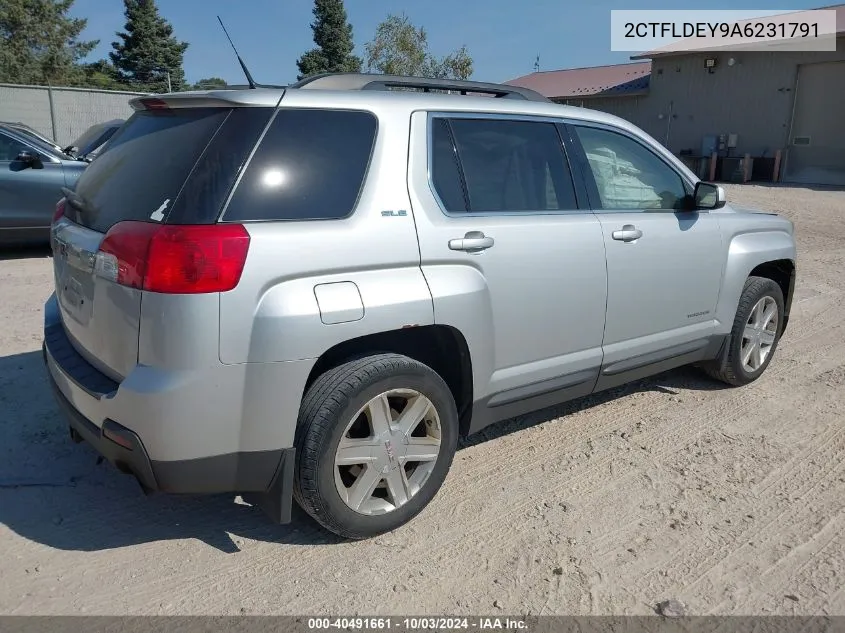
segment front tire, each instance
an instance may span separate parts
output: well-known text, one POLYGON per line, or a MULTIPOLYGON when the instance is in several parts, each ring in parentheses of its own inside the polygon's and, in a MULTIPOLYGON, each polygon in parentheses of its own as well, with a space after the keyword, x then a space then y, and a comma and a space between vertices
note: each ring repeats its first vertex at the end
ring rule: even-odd
POLYGON ((740 299, 730 337, 719 358, 704 366, 705 371, 712 377, 733 386, 743 386, 756 380, 761 376, 772 360, 783 330, 784 301, 782 291, 779 285, 771 279, 758 277, 749 277, 746 281, 740 299))
POLYGON ((307 391, 300 410, 296 436, 296 459, 294 495, 299 505, 323 527, 345 538, 363 539, 393 530, 410 521, 432 500, 444 481, 453 460, 458 438, 458 416, 452 393, 441 377, 426 365, 399 354, 379 354, 345 363, 321 375, 307 391))

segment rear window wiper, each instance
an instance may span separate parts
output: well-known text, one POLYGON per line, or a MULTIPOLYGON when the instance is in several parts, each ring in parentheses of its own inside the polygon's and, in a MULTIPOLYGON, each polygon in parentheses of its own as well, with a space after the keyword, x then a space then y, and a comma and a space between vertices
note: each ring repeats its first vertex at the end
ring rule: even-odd
POLYGON ((73 191, 66 187, 61 188, 62 193, 69 204, 79 211, 84 213, 87 209, 87 205, 82 197, 73 191))

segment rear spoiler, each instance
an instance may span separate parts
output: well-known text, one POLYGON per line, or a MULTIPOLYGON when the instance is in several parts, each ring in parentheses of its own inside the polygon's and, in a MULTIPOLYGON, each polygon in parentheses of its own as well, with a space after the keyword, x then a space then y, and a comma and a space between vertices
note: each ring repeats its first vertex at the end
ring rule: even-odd
POLYGON ((129 105, 136 111, 159 110, 207 107, 248 107, 267 106, 276 107, 285 93, 285 88, 271 89, 266 89, 193 91, 178 93, 154 94, 137 97, 129 100, 129 105))

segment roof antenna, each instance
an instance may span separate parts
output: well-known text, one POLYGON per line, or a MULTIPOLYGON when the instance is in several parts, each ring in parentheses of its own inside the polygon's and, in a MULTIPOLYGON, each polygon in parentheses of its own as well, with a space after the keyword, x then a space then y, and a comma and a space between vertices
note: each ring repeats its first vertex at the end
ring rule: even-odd
POLYGON ((219 15, 218 14, 217 18, 231 46, 244 73, 250 88, 256 90, 257 86, 244 62, 240 56, 219 15))

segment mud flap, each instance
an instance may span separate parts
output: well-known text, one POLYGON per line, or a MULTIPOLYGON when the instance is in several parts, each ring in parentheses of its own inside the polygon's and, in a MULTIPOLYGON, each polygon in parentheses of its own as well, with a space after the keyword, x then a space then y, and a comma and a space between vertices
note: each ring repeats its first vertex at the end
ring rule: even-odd
POLYGON ((260 508, 275 524, 285 524, 290 523, 293 503, 293 488, 295 457, 295 447, 283 450, 281 460, 269 489, 264 492, 249 492, 242 495, 245 502, 260 508))

